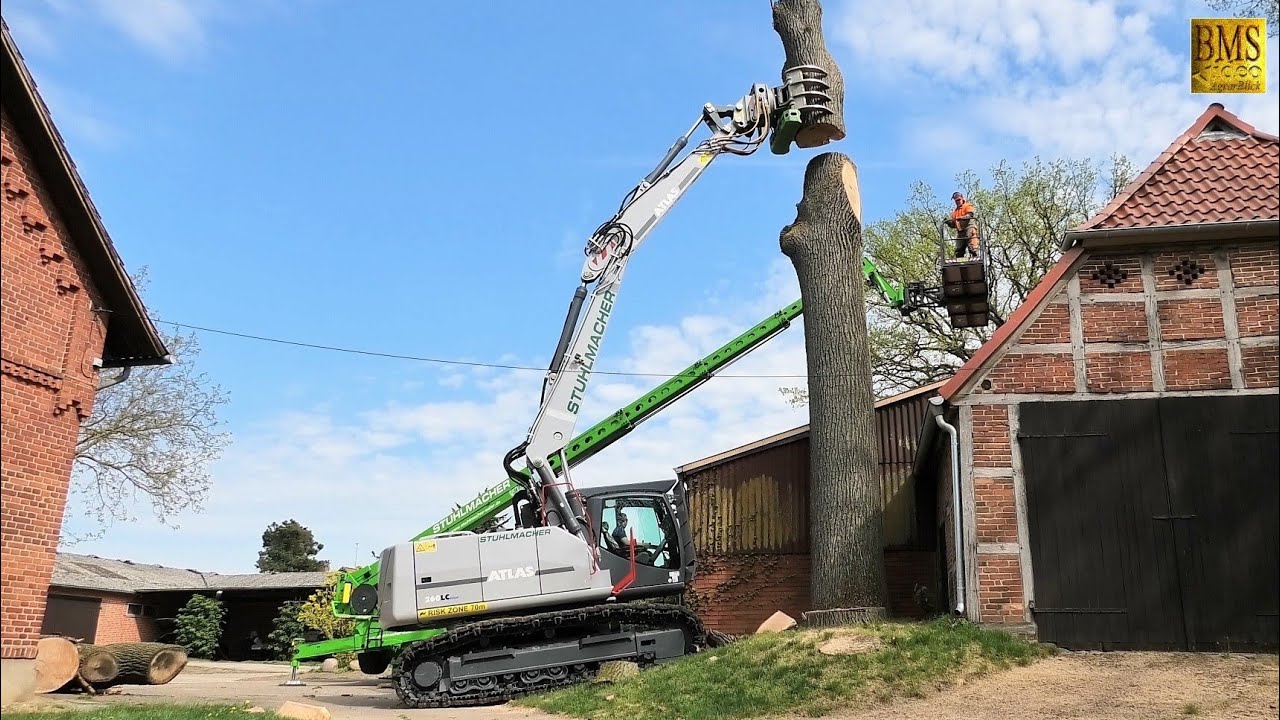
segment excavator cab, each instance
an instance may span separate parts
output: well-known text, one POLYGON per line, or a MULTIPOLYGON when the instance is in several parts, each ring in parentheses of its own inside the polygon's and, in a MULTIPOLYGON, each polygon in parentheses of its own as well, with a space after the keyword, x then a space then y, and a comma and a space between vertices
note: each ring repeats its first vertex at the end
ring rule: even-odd
POLYGON ((681 595, 694 578, 695 558, 684 486, 680 480, 662 481, 582 489, 598 554, 600 568, 609 572, 614 583, 615 597, 620 600, 632 600, 658 596, 681 595))

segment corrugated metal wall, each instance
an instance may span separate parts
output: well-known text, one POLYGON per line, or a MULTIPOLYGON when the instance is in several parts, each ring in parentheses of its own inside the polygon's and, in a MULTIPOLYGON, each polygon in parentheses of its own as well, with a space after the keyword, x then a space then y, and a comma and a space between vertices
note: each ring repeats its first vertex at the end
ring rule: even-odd
POLYGON ((691 520, 697 555, 735 555, 751 553, 808 553, 808 506, 806 489, 797 485, 797 478, 808 478, 808 439, 801 439, 720 464, 689 476, 689 496, 691 520))
MULTIPOLYGON (((732 555, 758 553, 804 554, 808 552, 808 503, 809 441, 806 433, 782 443, 687 474, 691 520, 698 555, 732 555)), ((908 546, 916 542, 915 498, 910 476, 919 430, 927 410, 927 392, 876 409, 880 475, 886 546, 908 546)))

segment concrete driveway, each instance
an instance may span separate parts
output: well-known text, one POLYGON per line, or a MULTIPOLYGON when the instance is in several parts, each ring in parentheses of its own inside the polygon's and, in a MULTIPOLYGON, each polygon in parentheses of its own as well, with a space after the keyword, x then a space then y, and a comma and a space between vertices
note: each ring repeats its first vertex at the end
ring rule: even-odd
POLYGON ((75 694, 39 696, 36 707, 98 707, 110 703, 169 702, 252 704, 274 711, 287 700, 323 706, 330 710, 333 720, 381 719, 466 720, 544 720, 554 717, 540 712, 505 705, 455 709, 411 709, 403 706, 386 680, 356 672, 337 673, 299 672, 299 677, 306 685, 281 687, 281 683, 289 679, 289 666, 266 663, 213 662, 192 660, 179 676, 163 686, 118 686, 119 692, 92 697, 75 694))

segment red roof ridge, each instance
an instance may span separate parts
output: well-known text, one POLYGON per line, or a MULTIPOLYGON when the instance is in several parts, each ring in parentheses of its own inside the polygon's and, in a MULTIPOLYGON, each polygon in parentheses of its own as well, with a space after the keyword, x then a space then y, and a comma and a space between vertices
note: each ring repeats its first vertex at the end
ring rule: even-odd
POLYGON ((1090 218, 1071 230, 1078 231, 1095 228, 1132 197, 1136 192, 1191 140, 1202 133, 1214 120, 1219 120, 1257 139, 1270 142, 1280 142, 1278 137, 1258 130, 1253 126, 1227 110, 1221 103, 1215 102, 1210 104, 1200 116, 1131 182, 1121 189, 1114 198, 1090 218))
POLYGON ((1024 326, 1039 308, 1044 304, 1085 250, 1081 247, 1073 247, 1062 255, 1059 259, 1046 273, 1028 296, 996 331, 989 340, 981 345, 974 354, 937 392, 945 401, 949 401, 997 351, 1024 326))

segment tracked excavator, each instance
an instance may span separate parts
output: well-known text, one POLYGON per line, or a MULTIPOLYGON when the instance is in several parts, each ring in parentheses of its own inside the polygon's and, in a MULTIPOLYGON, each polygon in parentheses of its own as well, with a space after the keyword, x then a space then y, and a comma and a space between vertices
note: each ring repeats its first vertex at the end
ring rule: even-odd
POLYGON ((705 104, 696 122, 668 150, 656 167, 625 195, 617 212, 592 233, 583 252, 587 256, 543 384, 540 404, 526 439, 505 455, 502 464, 507 477, 522 489, 516 507, 519 528, 495 532, 444 532, 387 547, 380 555, 376 596, 378 625, 383 632, 427 631, 423 638, 404 644, 392 665, 392 684, 404 705, 421 708, 487 704, 591 679, 604 661, 623 660, 647 667, 701 651, 720 641, 680 599, 694 578, 695 560, 682 488, 677 484, 632 485, 582 492, 572 486, 566 454, 616 304, 626 266, 656 226, 716 159, 725 154, 750 155, 768 140, 775 155, 789 152, 804 110, 828 100, 825 68, 804 66, 785 69, 780 87, 757 84, 732 105, 705 104), (711 134, 682 155, 694 133, 706 127, 711 134))

